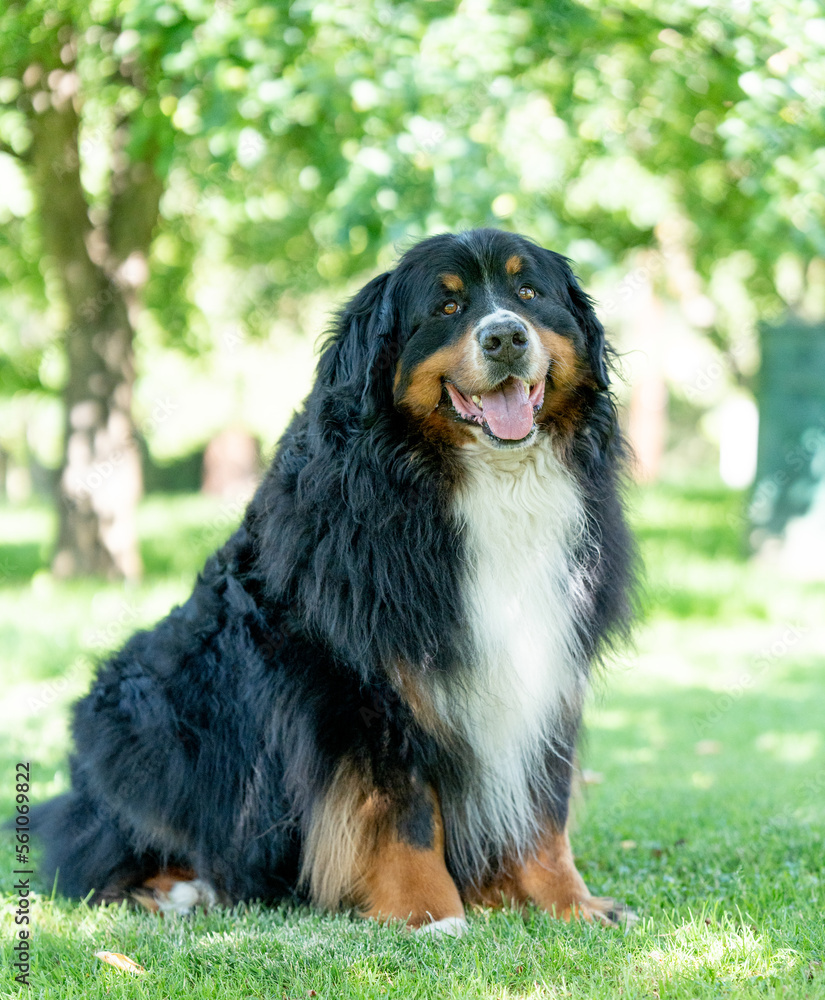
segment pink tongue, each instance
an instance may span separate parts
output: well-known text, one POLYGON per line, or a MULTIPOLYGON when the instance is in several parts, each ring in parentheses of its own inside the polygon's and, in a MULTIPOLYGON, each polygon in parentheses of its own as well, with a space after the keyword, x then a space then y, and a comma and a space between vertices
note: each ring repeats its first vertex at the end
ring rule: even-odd
POLYGON ((528 398, 526 387, 522 381, 511 377, 493 391, 482 394, 483 415, 492 433, 498 438, 510 440, 520 440, 528 435, 533 426, 533 408, 528 398))

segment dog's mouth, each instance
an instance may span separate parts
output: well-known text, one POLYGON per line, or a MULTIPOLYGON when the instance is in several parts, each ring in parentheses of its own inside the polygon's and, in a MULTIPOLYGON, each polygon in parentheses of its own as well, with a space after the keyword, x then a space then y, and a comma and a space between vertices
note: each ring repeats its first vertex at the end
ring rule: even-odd
POLYGON ((480 394, 464 395, 453 383, 445 382, 445 386, 454 410, 461 420, 479 425, 489 437, 504 444, 521 443, 532 434, 535 424, 535 417, 542 407, 545 393, 545 379, 541 380, 533 385, 514 376, 510 376, 495 387, 480 394))

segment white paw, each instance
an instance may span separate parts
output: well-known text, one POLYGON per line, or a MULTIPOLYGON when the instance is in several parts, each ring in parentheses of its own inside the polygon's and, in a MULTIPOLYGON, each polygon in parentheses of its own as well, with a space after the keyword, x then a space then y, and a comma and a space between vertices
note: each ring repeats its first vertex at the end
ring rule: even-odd
POLYGON ((469 926, 465 918, 453 916, 422 925, 416 929, 416 933, 421 935, 461 937, 469 930, 469 926))
POLYGON ((217 895, 214 889, 205 881, 198 879, 188 881, 175 882, 168 891, 155 890, 154 895, 160 912, 181 915, 186 915, 192 912, 196 907, 201 906, 208 909, 217 902, 217 895))

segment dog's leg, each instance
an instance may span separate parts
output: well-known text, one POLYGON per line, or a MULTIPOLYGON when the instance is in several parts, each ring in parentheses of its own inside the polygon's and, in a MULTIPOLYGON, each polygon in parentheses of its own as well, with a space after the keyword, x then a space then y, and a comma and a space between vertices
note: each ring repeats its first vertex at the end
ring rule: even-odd
POLYGON ((302 876, 316 905, 330 910, 342 905, 355 906, 363 916, 384 920, 401 920, 412 928, 426 927, 434 932, 457 934, 466 926, 460 894, 447 869, 444 856, 444 830, 436 792, 414 780, 402 780, 391 790, 366 786, 362 773, 343 763, 325 797, 318 802, 305 843, 302 876))
POLYGON ((608 926, 615 926, 621 919, 620 908, 610 898, 592 897, 575 865, 566 828, 560 832, 549 830, 534 853, 523 862, 518 874, 518 879, 527 897, 544 909, 568 921, 573 917, 580 917, 590 921, 594 919, 608 926))
POLYGON ((543 909, 568 922, 573 918, 582 918, 589 921, 595 920, 607 926, 615 926, 625 918, 623 908, 610 899, 592 896, 575 865, 566 828, 560 832, 549 826, 534 850, 521 860, 511 860, 501 872, 477 890, 467 896, 466 902, 498 907, 504 903, 519 907, 531 901, 543 909))
POLYGON ((198 908, 208 909, 215 905, 218 900, 218 896, 214 888, 203 880, 198 878, 193 870, 169 867, 146 879, 140 887, 131 891, 130 897, 151 912, 166 914, 188 915, 198 908))
POLYGON ((458 936, 466 929, 463 905, 457 888, 446 867, 444 852, 444 828, 437 797, 431 789, 425 789, 421 799, 408 805, 399 816, 380 833, 371 856, 367 859, 361 879, 363 898, 361 910, 364 916, 380 919, 396 918, 404 920, 411 927, 430 933, 442 933, 458 936))

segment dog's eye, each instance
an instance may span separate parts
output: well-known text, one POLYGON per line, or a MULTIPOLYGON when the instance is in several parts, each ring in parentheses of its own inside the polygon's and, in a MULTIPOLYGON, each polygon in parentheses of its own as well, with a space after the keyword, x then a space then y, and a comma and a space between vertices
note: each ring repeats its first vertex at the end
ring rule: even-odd
POLYGON ((442 307, 442 312, 445 314, 450 315, 454 314, 458 311, 459 307, 457 302, 453 300, 448 300, 442 307))
POLYGON ((536 295, 535 290, 530 286, 525 284, 520 287, 518 291, 519 297, 524 300, 529 300, 533 299, 536 295))

